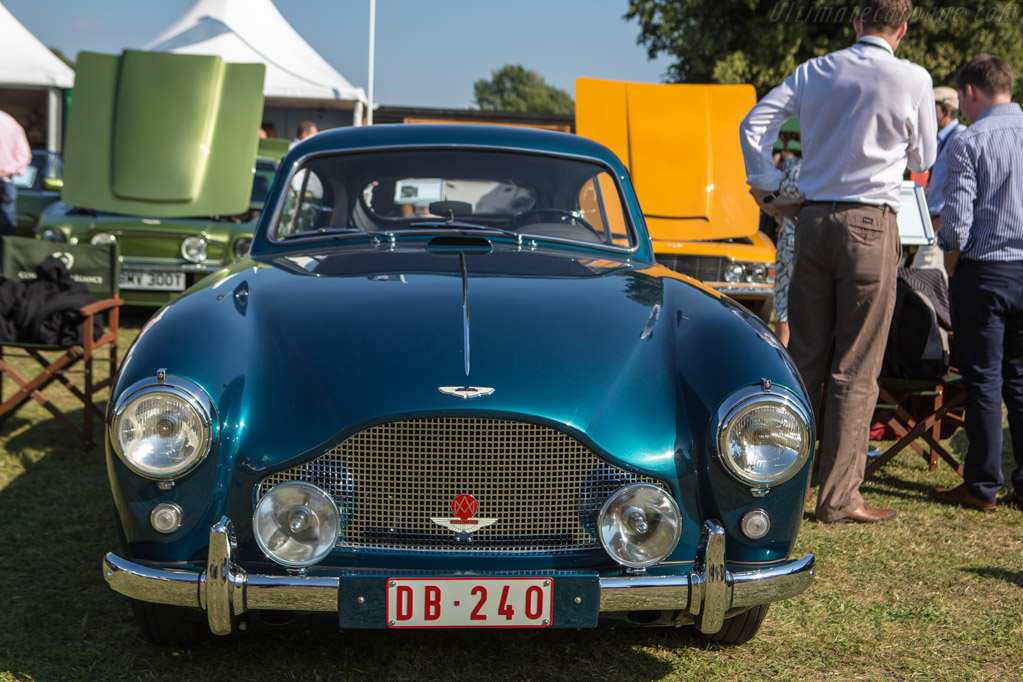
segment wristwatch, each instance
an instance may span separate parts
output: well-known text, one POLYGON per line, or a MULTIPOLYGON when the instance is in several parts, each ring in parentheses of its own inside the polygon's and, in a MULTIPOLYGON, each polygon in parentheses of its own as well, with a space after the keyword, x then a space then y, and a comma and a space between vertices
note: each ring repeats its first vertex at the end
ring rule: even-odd
POLYGON ((762 199, 763 203, 767 204, 773 202, 780 194, 780 190, 776 190, 766 195, 762 199))

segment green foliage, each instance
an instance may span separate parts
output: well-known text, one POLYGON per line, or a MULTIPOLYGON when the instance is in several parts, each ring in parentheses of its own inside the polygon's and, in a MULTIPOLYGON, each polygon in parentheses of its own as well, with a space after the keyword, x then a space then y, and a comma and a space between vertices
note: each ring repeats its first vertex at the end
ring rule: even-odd
POLYGON ((564 91, 547 84, 539 74, 520 65, 506 65, 499 69, 492 71, 490 79, 480 79, 473 84, 476 102, 482 110, 559 114, 574 114, 574 103, 570 95, 564 91))
MULTIPOLYGON (((781 0, 740 0, 728 3, 717 0, 630 0, 625 18, 637 21, 640 31, 638 42, 646 47, 650 58, 665 56, 675 58, 665 77, 670 82, 711 83, 753 83, 760 96, 779 83, 803 61, 849 45, 856 37, 851 23, 859 5, 858 0, 781 0)), ((928 69, 936 85, 949 84, 956 71, 973 55, 986 51, 1008 61, 1016 74, 1023 73, 1023 44, 1018 37, 1023 14, 1023 0, 953 4, 939 0, 921 0, 915 3, 909 29, 896 54, 928 69)))

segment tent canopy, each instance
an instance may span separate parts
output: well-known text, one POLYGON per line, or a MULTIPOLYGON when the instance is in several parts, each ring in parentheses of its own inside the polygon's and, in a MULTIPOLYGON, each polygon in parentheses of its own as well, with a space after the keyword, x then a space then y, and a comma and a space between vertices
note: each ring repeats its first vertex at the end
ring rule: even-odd
POLYGON ((266 67, 264 97, 315 100, 320 105, 351 109, 356 102, 366 103, 366 97, 362 88, 354 87, 313 49, 288 23, 270 0, 197 0, 176 22, 145 46, 145 50, 191 54, 218 55, 226 62, 239 63, 262 62, 266 67))
POLYGON ((75 72, 59 59, 15 18, 1 3, 0 6, 0 87, 45 87, 72 88, 75 72))

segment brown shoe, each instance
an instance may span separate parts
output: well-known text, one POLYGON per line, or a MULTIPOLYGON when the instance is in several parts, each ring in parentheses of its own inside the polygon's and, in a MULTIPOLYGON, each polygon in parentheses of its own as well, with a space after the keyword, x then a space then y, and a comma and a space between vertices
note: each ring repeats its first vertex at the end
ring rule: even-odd
POLYGON ((952 488, 934 487, 932 492, 935 498, 944 503, 954 505, 958 505, 986 512, 993 512, 996 506, 996 502, 988 502, 975 496, 966 487, 964 483, 952 488))
POLYGON ((864 502, 861 507, 855 510, 843 518, 834 521, 834 523, 875 523, 890 520, 896 517, 896 511, 889 509, 877 509, 864 502))

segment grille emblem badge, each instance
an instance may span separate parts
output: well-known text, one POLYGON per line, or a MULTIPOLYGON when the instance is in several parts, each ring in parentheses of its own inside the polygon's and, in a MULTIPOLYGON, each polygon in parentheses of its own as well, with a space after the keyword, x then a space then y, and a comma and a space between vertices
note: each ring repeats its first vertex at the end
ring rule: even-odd
POLYGON ((463 533, 470 534, 480 529, 494 524, 500 519, 494 518, 474 518, 478 510, 477 500, 471 494, 460 494, 452 500, 450 508, 454 518, 430 518, 433 522, 456 533, 463 533))
POLYGON ((492 394, 495 389, 487 387, 455 386, 442 386, 437 389, 442 393, 464 399, 475 398, 492 394))

